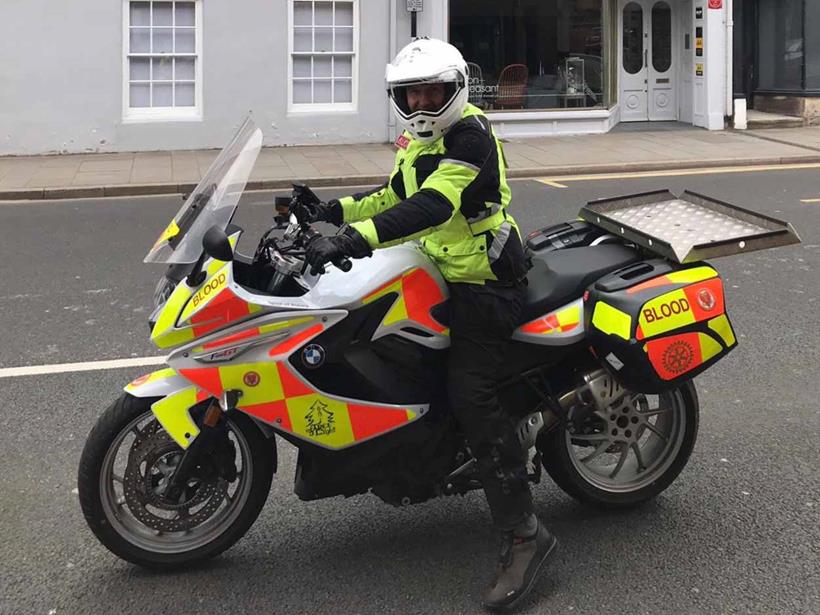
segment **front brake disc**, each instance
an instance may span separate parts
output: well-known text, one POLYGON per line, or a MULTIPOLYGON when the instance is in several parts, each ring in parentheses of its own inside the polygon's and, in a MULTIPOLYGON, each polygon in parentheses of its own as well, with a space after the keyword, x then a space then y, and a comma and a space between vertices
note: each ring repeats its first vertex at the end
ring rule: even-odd
POLYGON ((163 431, 158 431, 141 441, 139 445, 131 450, 125 471, 123 481, 125 499, 129 509, 138 521, 155 531, 174 532, 189 530, 207 520, 221 505, 227 494, 229 483, 214 472, 199 466, 184 489, 180 502, 172 502, 166 499, 162 493, 178 462, 181 452, 177 444, 163 431), (176 462, 172 464, 167 462, 171 456, 177 456, 176 462), (195 512, 190 511, 199 506, 195 512))

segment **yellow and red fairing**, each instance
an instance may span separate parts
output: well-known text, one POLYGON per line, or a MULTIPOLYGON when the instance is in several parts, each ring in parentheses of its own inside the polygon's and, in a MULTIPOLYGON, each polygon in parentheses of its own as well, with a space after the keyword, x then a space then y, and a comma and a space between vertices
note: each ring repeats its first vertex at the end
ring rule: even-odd
POLYGON ((433 308, 445 301, 445 291, 433 277, 422 268, 416 267, 387 282, 363 298, 362 303, 366 305, 391 294, 395 294, 396 298, 374 334, 373 340, 390 334, 407 335, 403 328, 410 327, 421 329, 433 335, 426 343, 439 342, 439 346, 449 345, 449 329, 434 318, 431 312, 433 308))
POLYGON ((583 299, 579 299, 569 304, 565 305, 520 326, 513 334, 513 339, 535 344, 560 346, 575 343, 584 337, 583 299))
POLYGON ((222 365, 180 370, 182 375, 212 396, 219 397, 228 390, 241 392, 237 406, 241 410, 280 430, 329 449, 340 449, 348 447, 414 421, 426 412, 427 406, 410 405, 402 406, 364 402, 323 393, 314 387, 284 360, 222 365))
POLYGON ((204 336, 216 330, 248 318, 261 311, 263 308, 239 296, 233 277, 233 263, 211 260, 205 264, 206 279, 198 288, 190 288, 184 279, 178 284, 161 310, 152 331, 151 340, 158 347, 163 349, 178 346, 204 336))

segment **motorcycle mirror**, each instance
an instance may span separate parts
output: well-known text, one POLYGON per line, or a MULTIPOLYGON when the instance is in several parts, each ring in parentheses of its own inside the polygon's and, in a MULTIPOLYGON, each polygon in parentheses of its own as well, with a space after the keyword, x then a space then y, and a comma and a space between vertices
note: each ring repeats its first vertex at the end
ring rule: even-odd
POLYGON ((290 212, 291 197, 274 197, 274 206, 277 213, 281 215, 286 215, 290 212))
POLYGON ((299 182, 292 182, 293 192, 294 197, 305 205, 315 205, 321 201, 310 188, 306 184, 299 182))
POLYGON ((214 259, 227 262, 233 260, 233 250, 225 230, 216 225, 214 225, 207 230, 203 238, 203 247, 206 254, 214 259))

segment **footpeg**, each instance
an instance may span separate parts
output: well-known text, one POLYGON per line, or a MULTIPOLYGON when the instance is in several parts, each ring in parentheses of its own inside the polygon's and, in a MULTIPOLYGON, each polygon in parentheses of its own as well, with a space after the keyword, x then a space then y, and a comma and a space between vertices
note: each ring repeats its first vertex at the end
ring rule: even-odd
POLYGON ((520 421, 516 429, 516 433, 523 449, 528 450, 535 446, 538 434, 544 426, 544 419, 542 413, 538 412, 534 412, 520 421))

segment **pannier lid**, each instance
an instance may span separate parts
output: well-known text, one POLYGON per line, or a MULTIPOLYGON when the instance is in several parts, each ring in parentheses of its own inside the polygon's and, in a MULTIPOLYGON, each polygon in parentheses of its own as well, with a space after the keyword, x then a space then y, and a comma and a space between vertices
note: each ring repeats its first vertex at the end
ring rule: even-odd
POLYGON ((579 216, 586 221, 675 262, 684 264, 722 256, 726 256, 800 243, 800 239, 791 224, 689 191, 677 196, 667 189, 628 196, 591 201, 579 211, 579 216))

